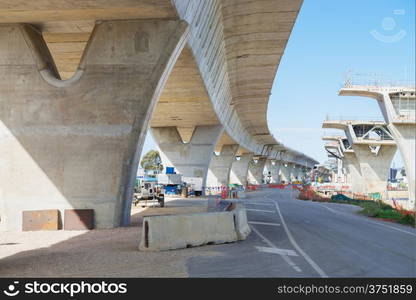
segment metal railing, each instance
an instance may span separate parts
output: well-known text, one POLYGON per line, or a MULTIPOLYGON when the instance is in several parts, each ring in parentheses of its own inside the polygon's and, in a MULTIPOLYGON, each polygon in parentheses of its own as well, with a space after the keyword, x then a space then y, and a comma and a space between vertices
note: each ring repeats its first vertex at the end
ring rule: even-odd
POLYGON ((355 73, 351 71, 348 71, 345 76, 343 87, 346 88, 350 88, 356 86, 381 87, 401 87, 406 88, 415 89, 416 84, 415 79, 400 79, 394 80, 388 79, 385 75, 377 73, 355 73))

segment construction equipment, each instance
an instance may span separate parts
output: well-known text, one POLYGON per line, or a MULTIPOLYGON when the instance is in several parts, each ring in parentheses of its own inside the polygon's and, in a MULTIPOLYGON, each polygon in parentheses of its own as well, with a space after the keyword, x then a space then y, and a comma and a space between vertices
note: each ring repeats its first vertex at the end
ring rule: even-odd
POLYGON ((142 207, 148 206, 149 205, 153 205, 157 203, 160 207, 164 207, 164 194, 165 194, 163 186, 155 182, 151 182, 143 180, 139 180, 135 186, 135 190, 133 202, 136 207, 140 202, 142 207))

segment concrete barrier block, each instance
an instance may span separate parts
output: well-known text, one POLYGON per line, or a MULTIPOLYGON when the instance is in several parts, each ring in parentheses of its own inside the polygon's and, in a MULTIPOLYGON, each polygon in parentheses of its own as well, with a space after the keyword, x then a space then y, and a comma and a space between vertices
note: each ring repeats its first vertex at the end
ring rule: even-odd
POLYGON ((210 243, 218 244, 222 243, 233 242, 238 240, 234 219, 234 212, 210 212, 208 213, 202 213, 144 217, 143 222, 142 234, 139 249, 142 251, 152 251, 176 249, 185 248, 191 246, 197 246, 210 243))
POLYGON ((247 216, 245 208, 241 203, 236 203, 236 208, 232 211, 234 214, 235 226, 237 234, 238 240, 245 240, 250 233, 251 233, 251 229, 248 223, 247 216))

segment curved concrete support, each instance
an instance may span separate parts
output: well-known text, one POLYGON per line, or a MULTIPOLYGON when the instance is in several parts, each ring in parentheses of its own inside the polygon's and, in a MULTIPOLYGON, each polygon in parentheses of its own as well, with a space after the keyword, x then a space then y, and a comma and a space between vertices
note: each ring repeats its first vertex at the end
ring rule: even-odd
POLYGON ((141 150, 151 113, 169 74, 186 41, 188 33, 187 24, 182 21, 165 20, 155 21, 144 20, 140 21, 106 21, 96 25, 81 62, 75 80, 61 82, 49 52, 40 33, 32 27, 25 25, 0 25, 0 165, 1 230, 21 230, 22 211, 28 210, 85 208, 94 209, 96 228, 107 228, 129 223, 132 189, 141 150), (44 72, 56 80, 44 80, 44 72))
POLYGON ((248 176, 247 178, 248 184, 259 185, 263 183, 263 173, 267 160, 267 158, 259 157, 256 162, 252 159, 249 164, 248 176))
POLYGON ((207 179, 207 187, 215 187, 228 186, 230 175, 231 168, 235 158, 237 152, 240 145, 223 145, 219 156, 214 153, 209 167, 207 179))
POLYGON ((363 176, 362 178, 361 172, 360 165, 353 151, 350 150, 343 153, 344 155, 342 159, 343 167, 345 172, 344 172, 346 179, 346 183, 350 185, 353 193, 364 193, 363 176))
POLYGON ((363 179, 364 189, 364 193, 375 193, 373 192, 385 193, 387 189, 387 182, 389 174, 389 170, 393 159, 397 149, 396 145, 389 146, 385 145, 381 146, 376 156, 373 152, 371 152, 368 145, 353 144, 352 148, 353 148, 355 155, 360 166, 361 174, 363 179))
POLYGON ((212 159, 215 147, 223 131, 223 127, 220 125, 214 125, 210 126, 196 126, 189 143, 184 143, 176 127, 152 127, 151 130, 153 137, 159 148, 162 161, 164 167, 175 167, 176 171, 184 176, 191 177, 198 177, 203 178, 203 187, 206 186, 207 175, 211 160, 212 159))
POLYGON ((232 164, 230 175, 230 184, 237 184, 241 185, 246 186, 248 181, 247 180, 248 174, 249 164, 253 157, 253 153, 245 153, 241 155, 239 159, 234 160, 232 164))

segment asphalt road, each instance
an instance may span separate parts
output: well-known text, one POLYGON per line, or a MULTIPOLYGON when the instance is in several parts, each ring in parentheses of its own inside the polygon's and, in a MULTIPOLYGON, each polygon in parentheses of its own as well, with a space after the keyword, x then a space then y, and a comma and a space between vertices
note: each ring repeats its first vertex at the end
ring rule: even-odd
POLYGON ((248 198, 241 200, 246 204, 248 219, 253 230, 246 241, 230 244, 213 246, 221 254, 211 257, 194 257, 187 261, 188 274, 192 277, 416 277, 416 230, 410 227, 374 219, 357 214, 359 207, 343 204, 321 203, 297 200, 294 190, 264 189, 248 194, 248 198))

